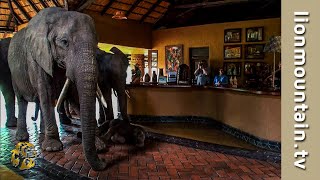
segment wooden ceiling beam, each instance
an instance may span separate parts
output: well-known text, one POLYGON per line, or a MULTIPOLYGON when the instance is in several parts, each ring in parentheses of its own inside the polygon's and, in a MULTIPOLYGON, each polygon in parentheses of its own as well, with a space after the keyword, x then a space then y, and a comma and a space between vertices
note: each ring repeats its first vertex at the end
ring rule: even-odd
POLYGON ((38 7, 34 4, 35 3, 30 0, 27 0, 27 1, 32 8, 32 9, 38 13, 40 11, 38 7))
POLYGON ((144 14, 140 21, 141 23, 144 22, 145 18, 149 16, 149 14, 163 1, 161 0, 157 0, 157 2, 151 6, 151 7, 146 14, 144 14))
POLYGON ((42 0, 39 0, 40 4, 45 8, 46 8, 50 7, 42 0))
POLYGON ((0 32, 14 32, 14 29, 6 28, 0 27, 0 32))
POLYGON ((30 15, 26 12, 24 8, 22 7, 21 6, 16 0, 12 0, 12 1, 20 11, 25 17, 28 21, 31 19, 30 15))
POLYGON ((56 7, 61 7, 58 1, 56 0, 52 0, 52 1, 56 7))
POLYGON ((109 3, 107 3, 101 12, 101 15, 104 15, 105 13, 109 8, 110 6, 111 8, 111 5, 117 0, 110 0, 109 3))
POLYGON ((130 14, 138 5, 142 0, 136 0, 132 6, 130 8, 125 14, 126 17, 130 15, 130 14))
POLYGON ((13 16, 15 20, 16 21, 14 21, 16 25, 23 24, 24 23, 22 19, 14 12, 11 2, 11 0, 7 0, 8 5, 11 13, 13 16))
POLYGON ((6 27, 9 28, 10 27, 10 23, 11 23, 13 17, 11 13, 10 13, 6 23, 6 27))

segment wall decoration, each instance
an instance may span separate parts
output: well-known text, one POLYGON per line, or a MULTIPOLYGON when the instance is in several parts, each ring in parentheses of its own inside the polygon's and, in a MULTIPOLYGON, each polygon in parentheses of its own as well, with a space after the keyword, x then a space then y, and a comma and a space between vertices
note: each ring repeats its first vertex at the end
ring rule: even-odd
POLYGON ((245 58, 250 59, 263 59, 264 57, 264 44, 251 44, 249 45, 245 45, 245 58))
POLYGON ((171 45, 169 46, 165 46, 165 54, 166 72, 174 71, 177 72, 178 70, 179 65, 183 64, 183 45, 171 45))
POLYGON ((224 71, 227 76, 241 76, 241 69, 242 63, 240 62, 225 62, 224 65, 224 71))
POLYGON ((246 41, 249 42, 260 42, 264 40, 264 28, 262 27, 254 27, 250 28, 246 28, 246 41))
POLYGON ((241 28, 237 28, 239 29, 226 29, 224 32, 224 42, 227 43, 240 43, 241 41, 241 28))
POLYGON ((225 45, 224 48, 224 59, 241 59, 242 53, 241 54, 242 50, 242 45, 225 45))

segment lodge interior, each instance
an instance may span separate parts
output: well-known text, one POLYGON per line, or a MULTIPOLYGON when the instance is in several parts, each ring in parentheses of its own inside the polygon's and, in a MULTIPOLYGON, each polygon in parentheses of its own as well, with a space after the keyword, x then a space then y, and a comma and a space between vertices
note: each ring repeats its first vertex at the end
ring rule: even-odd
MULTIPOLYGON (((69 0, 68 5, 69 10, 79 11, 88 15, 93 18, 99 43, 98 47, 108 53, 113 46, 119 49, 128 57, 127 81, 126 89, 128 90, 127 109, 131 122, 144 128, 148 134, 146 139, 155 139, 153 135, 157 137, 159 141, 182 144, 194 148, 207 146, 206 150, 247 157, 256 153, 259 160, 280 164, 281 138, 281 84, 275 85, 274 77, 270 78, 275 72, 280 70, 281 55, 279 51, 267 51, 265 47, 269 46, 272 37, 281 36, 281 1, 277 0, 86 0, 69 0), (181 50, 178 65, 186 64, 188 68, 186 81, 177 79, 179 69, 175 69, 170 64, 168 59, 169 49, 173 47, 181 50), (210 69, 209 82, 203 86, 197 86, 194 72, 201 61, 206 61, 210 69), (219 75, 219 69, 223 69, 228 78, 228 84, 223 87, 216 87, 213 80, 215 76, 219 75), (133 83, 133 77, 132 70, 138 65, 141 75, 138 82, 133 83), (260 34, 251 40, 250 31, 254 31, 260 34), (232 65, 237 72, 229 74, 229 69, 232 65), (237 37, 228 38, 228 32, 235 33, 237 37), (150 80, 154 72, 157 76, 156 81, 150 80), (256 48, 255 53, 250 54, 251 50, 256 48), (238 79, 235 84, 231 79, 238 79), (174 72, 172 78, 170 70, 174 72)), ((0 39, 12 37, 19 31, 28 26, 28 22, 41 10, 51 7, 58 7, 65 8, 65 0, 0 0, 0 39)), ((31 120, 35 107, 35 103, 29 103, 27 115, 28 128, 33 129, 39 128, 39 123, 31 120)), ((59 129, 69 129, 77 131, 79 116, 73 115, 73 125, 61 125, 56 114, 59 129)), ((4 98, 1 94, 1 128, 5 129, 6 114, 4 98)), ((113 109, 115 118, 120 117, 117 98, 114 93, 112 97, 113 109)), ((97 104, 96 115, 98 119, 99 109, 97 104)), ((108 174, 109 179, 113 175, 108 174)))

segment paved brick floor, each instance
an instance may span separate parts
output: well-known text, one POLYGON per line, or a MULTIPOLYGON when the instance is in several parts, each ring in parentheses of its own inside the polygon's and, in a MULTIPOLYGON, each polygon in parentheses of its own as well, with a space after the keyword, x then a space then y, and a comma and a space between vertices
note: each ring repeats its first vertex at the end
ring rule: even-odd
MULTIPOLYGON (((37 124, 28 129, 31 137, 30 141, 35 144, 39 154, 39 158, 43 158, 48 161, 80 175, 95 179, 175 179, 280 179, 281 173, 280 164, 270 163, 262 161, 198 149, 167 143, 147 140, 145 148, 139 150, 127 145, 115 145, 110 148, 110 151, 100 155, 101 158, 105 158, 109 163, 106 170, 98 172, 92 170, 86 161, 82 152, 81 139, 76 137, 77 128, 67 127, 60 127, 60 133, 62 141, 64 145, 64 150, 59 152, 50 153, 41 151, 38 144, 37 124)), ((1 155, 10 153, 11 149, 16 142, 14 139, 15 129, 2 128, 0 134, 1 155)), ((4 156, 2 156, 2 162, 5 161, 4 156)), ((6 166, 11 166, 7 162, 6 166)))

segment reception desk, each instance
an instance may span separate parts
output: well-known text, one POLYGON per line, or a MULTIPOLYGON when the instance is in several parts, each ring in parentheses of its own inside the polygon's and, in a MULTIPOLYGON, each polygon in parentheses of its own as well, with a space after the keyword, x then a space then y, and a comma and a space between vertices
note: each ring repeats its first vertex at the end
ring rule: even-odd
POLYGON ((208 86, 202 87, 183 85, 127 85, 131 97, 128 101, 128 114, 133 115, 162 116, 171 116, 175 117, 188 116, 193 116, 209 118, 227 125, 259 138, 271 141, 281 142, 281 99, 280 92, 269 92, 227 88, 212 87, 208 86))

